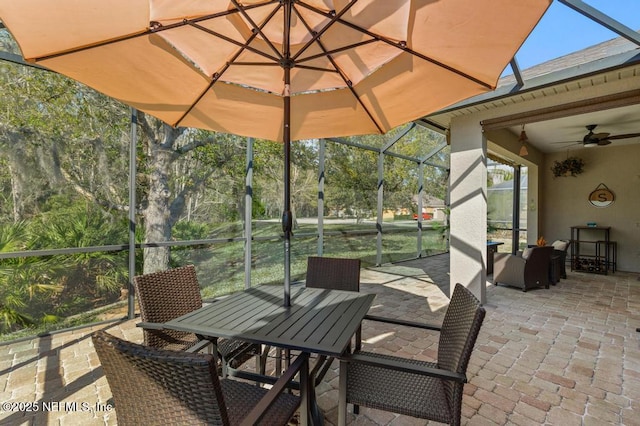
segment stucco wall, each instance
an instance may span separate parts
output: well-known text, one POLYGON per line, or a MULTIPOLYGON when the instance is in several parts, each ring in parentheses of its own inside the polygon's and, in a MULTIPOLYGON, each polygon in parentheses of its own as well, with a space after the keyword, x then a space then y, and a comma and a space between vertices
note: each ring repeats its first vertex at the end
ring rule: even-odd
POLYGON ((581 157, 585 162, 585 172, 576 177, 564 177, 554 178, 550 169, 556 159, 560 161, 567 157, 567 151, 547 155, 540 170, 541 186, 541 193, 539 209, 541 214, 540 232, 548 242, 561 238, 570 239, 570 226, 585 225, 589 222, 595 222, 600 226, 611 226, 611 239, 617 241, 618 249, 617 268, 622 271, 640 272, 640 145, 616 146, 614 141, 610 146, 589 148, 569 151, 569 155, 581 157), (600 183, 604 183, 615 195, 615 202, 607 208, 597 208, 588 203, 588 196, 600 183))

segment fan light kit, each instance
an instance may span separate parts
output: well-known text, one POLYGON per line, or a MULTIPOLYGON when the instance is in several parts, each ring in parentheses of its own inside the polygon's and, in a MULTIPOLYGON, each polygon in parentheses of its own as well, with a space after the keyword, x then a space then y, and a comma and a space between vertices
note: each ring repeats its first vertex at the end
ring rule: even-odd
POLYGON ((518 140, 521 144, 519 155, 524 157, 528 155, 528 151, 526 146, 526 142, 528 142, 528 138, 524 129, 524 125, 523 123, 521 132, 518 140))

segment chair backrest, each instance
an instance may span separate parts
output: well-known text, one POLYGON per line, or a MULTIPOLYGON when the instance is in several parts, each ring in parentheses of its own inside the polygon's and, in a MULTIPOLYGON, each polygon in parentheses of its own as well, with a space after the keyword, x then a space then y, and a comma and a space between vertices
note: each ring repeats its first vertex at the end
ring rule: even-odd
POLYGON ((214 357, 209 354, 177 352, 148 347, 125 341, 102 331, 92 334, 92 340, 113 396, 118 425, 163 424, 217 424, 228 425, 229 421, 219 380, 216 371, 214 357))
POLYGON ((549 271, 549 265, 553 251, 554 250, 552 246, 541 246, 539 247, 532 247, 529 255, 526 260, 525 270, 531 269, 549 271))
POLYGON ((306 286, 312 288, 318 288, 353 291, 359 291, 360 275, 360 259, 355 259, 320 257, 309 257, 307 267, 306 286))
MULTIPOLYGON (((193 311, 202 307, 202 299, 194 265, 181 267, 134 277, 134 283, 140 309, 142 322, 163 323, 193 311)), ((160 333, 144 330, 144 345, 158 347, 166 346, 168 342, 167 337, 180 341, 189 333, 170 330, 164 330, 160 333)))
MULTIPOLYGON (((360 276, 360 267, 361 263, 359 259, 338 258, 324 257, 313 257, 308 257, 307 268, 306 287, 334 290, 341 290, 359 292, 360 276)), ((355 335, 355 350, 361 349, 361 340, 362 332, 360 326, 355 335)), ((318 376, 321 379, 326 371, 318 376)))
MULTIPOLYGON (((465 374, 471 354, 485 316, 485 310, 475 296, 461 284, 457 283, 456 285, 442 324, 439 341, 437 365, 441 368, 459 373, 465 374)), ((443 381, 450 407, 457 407, 458 398, 461 402, 461 386, 457 387, 453 381, 443 381)))

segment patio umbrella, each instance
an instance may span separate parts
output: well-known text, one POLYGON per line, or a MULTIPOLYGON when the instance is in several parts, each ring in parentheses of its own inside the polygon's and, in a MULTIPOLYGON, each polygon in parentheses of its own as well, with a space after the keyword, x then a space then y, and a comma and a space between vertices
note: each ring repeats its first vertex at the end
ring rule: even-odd
POLYGON ((291 230, 289 156, 291 140, 380 133, 471 96, 494 89, 498 77, 553 0, 183 0, 0 0, 0 18, 19 44, 24 58, 70 77, 175 126, 195 127, 284 142, 285 182, 283 224, 285 239, 285 305, 289 297, 289 254, 291 230))

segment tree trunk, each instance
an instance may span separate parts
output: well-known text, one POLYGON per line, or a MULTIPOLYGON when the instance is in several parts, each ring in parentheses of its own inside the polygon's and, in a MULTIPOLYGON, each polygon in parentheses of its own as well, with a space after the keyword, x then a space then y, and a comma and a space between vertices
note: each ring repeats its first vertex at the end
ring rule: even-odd
MULTIPOLYGON (((146 166, 149 170, 148 179, 148 185, 147 204, 142 213, 145 233, 145 243, 157 243, 170 241, 172 236, 172 228, 174 221, 171 209, 171 202, 172 196, 169 181, 172 163, 178 158, 173 146, 175 142, 185 129, 176 129, 164 124, 158 125, 148 124, 148 120, 144 119, 147 125, 143 126, 147 134, 148 140, 148 156, 146 166)), ((169 269, 170 247, 162 246, 158 247, 148 247, 143 250, 143 274, 169 269)))
POLYGON ((33 175, 33 167, 27 163, 28 155, 25 151, 25 141, 27 140, 25 136, 14 132, 6 132, 8 143, 4 144, 11 180, 11 187, 13 206, 13 221, 17 222, 23 219, 26 212, 27 200, 29 192, 30 182, 29 178, 33 175))

